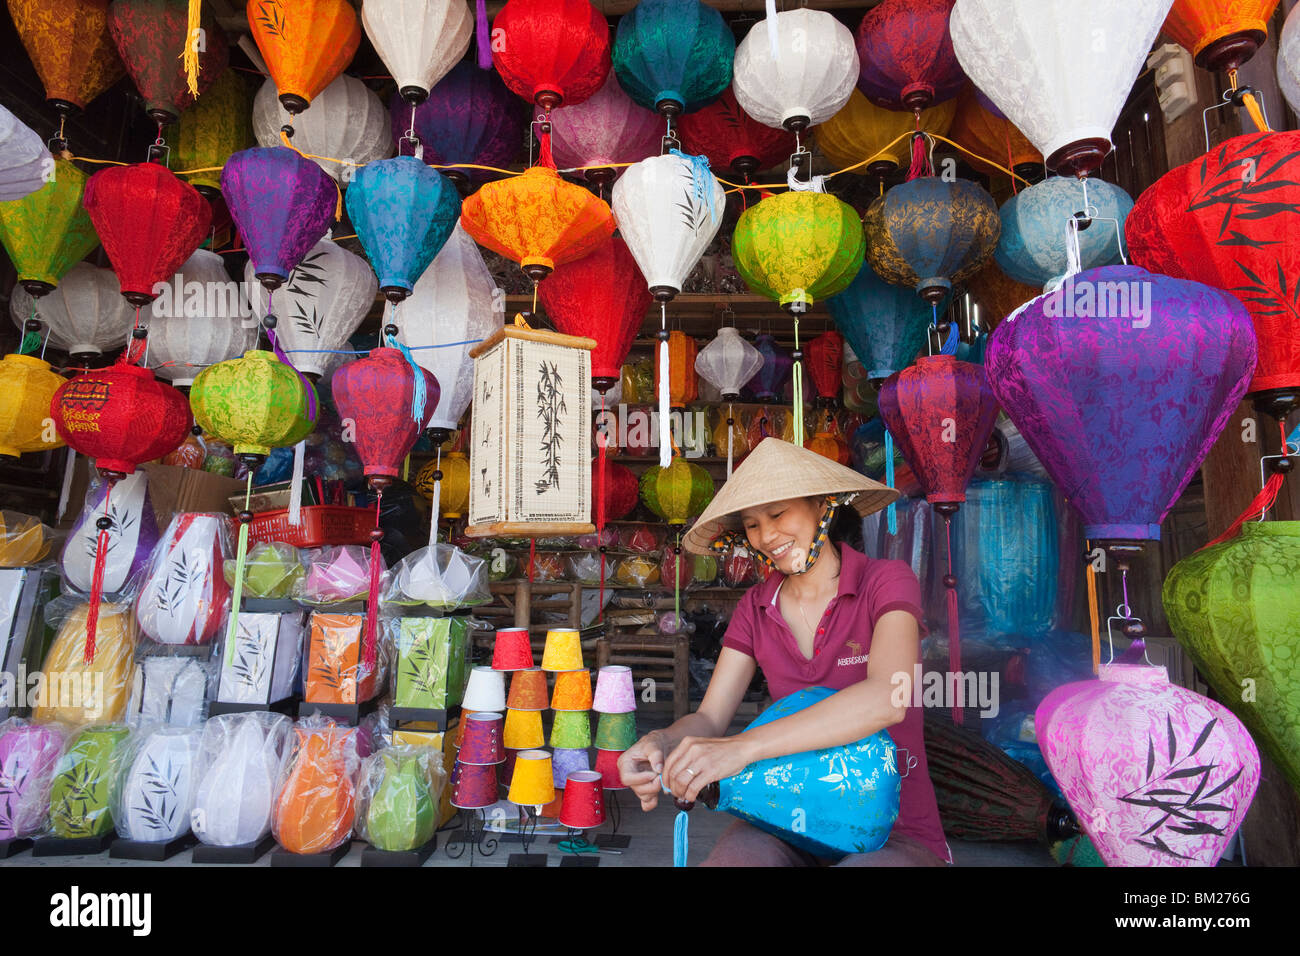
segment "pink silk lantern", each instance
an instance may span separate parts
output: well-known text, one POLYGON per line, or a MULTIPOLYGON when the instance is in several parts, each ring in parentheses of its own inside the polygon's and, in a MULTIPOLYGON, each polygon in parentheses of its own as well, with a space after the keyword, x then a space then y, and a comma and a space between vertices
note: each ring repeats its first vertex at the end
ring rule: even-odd
POLYGON ((635 162, 659 153, 665 123, 658 114, 635 103, 620 86, 615 73, 611 70, 602 88, 583 103, 558 108, 551 113, 553 157, 559 167, 590 167, 582 173, 586 180, 604 188, 613 183, 619 171, 617 165, 635 162))
POLYGON ((1212 866, 1217 863, 1246 814, 1258 786, 1261 766, 1256 746, 1240 721, 1222 705, 1169 682, 1164 667, 1111 664, 1102 666, 1099 680, 1061 685, 1045 697, 1034 716, 1037 739, 1047 763, 1079 821, 1108 866, 1212 866))

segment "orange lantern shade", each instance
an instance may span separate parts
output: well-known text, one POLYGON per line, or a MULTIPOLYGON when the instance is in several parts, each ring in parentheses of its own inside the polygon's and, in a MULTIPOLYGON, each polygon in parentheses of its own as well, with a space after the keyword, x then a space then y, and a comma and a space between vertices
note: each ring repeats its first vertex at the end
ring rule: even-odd
MULTIPOLYGON (((669 354, 669 381, 670 403, 676 407, 696 401, 698 397, 698 378, 695 368, 698 347, 695 339, 678 330, 669 332, 668 348, 669 354)), ((660 369, 659 350, 655 351, 655 383, 656 393, 659 387, 660 369)))
POLYGON ((313 99, 338 77, 350 63, 360 44, 362 36, 361 25, 353 7, 345 0, 248 0, 247 12, 251 33, 279 92, 280 102, 289 113, 297 114, 307 109, 313 99))
POLYGON ((968 281, 967 289, 979 310, 979 322, 981 327, 990 333, 1008 316, 1041 293, 1040 289, 1020 282, 1007 276, 995 263, 991 262, 968 281))
POLYGON ((9 0, 8 5, 15 27, 45 89, 47 99, 61 114, 68 115, 85 108, 88 103, 115 83, 124 75, 125 69, 108 28, 108 0, 9 0))
POLYGON ((1192 53, 1198 66, 1211 70, 1235 70, 1250 59, 1267 37, 1267 24, 1278 5, 1278 0, 1175 0, 1163 26, 1163 33, 1192 53))
MULTIPOLYGON (((951 138, 966 149, 1026 177, 1042 172, 1044 159, 1019 129, 1007 119, 996 116, 981 105, 973 85, 968 85, 959 97, 957 108, 950 130, 951 138)), ((983 171, 998 172, 986 163, 963 156, 983 171)))
POLYGON ((540 668, 534 667, 529 669, 516 671, 512 674, 507 706, 510 710, 525 711, 541 711, 548 707, 548 694, 546 674, 540 668))
POLYGON ((559 711, 584 711, 591 708, 593 699, 590 670, 575 670, 557 674, 551 701, 551 709, 559 711))

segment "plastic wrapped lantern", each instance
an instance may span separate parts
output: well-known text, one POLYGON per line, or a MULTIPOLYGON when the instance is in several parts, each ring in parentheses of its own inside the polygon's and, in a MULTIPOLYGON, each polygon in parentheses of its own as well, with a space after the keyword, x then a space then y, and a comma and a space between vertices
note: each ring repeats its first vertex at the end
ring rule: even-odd
POLYGON ((276 800, 272 819, 274 835, 283 848, 298 855, 330 852, 349 838, 355 819, 355 784, 359 766, 356 740, 357 730, 337 727, 321 718, 309 719, 294 726, 296 738, 294 753, 288 774, 276 800))
POLYGON ((99 237, 82 201, 88 177, 72 163, 56 158, 51 178, 41 188, 20 199, 0 203, 0 239, 16 269, 19 285, 34 298, 50 293, 70 269, 99 245, 99 237))
POLYGON ((1131 198, 1119 187, 1100 180, 1090 182, 1066 177, 1053 177, 1021 191, 1006 202, 1000 210, 1001 230, 994 259, 1005 274, 1019 282, 1033 286, 1044 286, 1062 278, 1070 269, 1071 245, 1079 263, 1074 271, 1117 263, 1123 252, 1121 245, 1124 224, 1133 206, 1131 198), (1074 229, 1070 225, 1087 205, 1091 227, 1074 229))
POLYGON ((47 695, 46 700, 33 708, 32 718, 39 723, 58 722, 72 726, 80 726, 90 720, 118 720, 126 715, 132 682, 132 667, 138 633, 135 617, 130 605, 105 605, 101 612, 92 604, 77 604, 60 626, 41 666, 47 686, 75 686, 92 688, 91 693, 69 700, 65 697, 47 695), (96 641, 88 661, 86 653, 87 635, 92 617, 96 619, 96 641))
POLYGON ((224 575, 224 559, 229 550, 227 515, 188 513, 175 514, 156 550, 152 566, 143 584, 136 605, 136 614, 142 631, 157 643, 172 645, 198 645, 208 643, 214 637, 226 613, 230 590, 224 575))
POLYGON ((150 359, 157 364, 154 370, 158 376, 182 387, 189 385, 203 368, 238 356, 257 344, 257 326, 241 319, 237 306, 226 293, 230 279, 220 255, 200 248, 185 263, 151 308, 150 359))
POLYGON ((690 518, 699 515, 713 498, 715 489, 713 479, 703 467, 677 456, 667 468, 651 467, 644 472, 640 480, 641 498, 648 508, 671 525, 685 525, 690 518))
MULTIPOLYGON (((838 169, 863 163, 854 173, 884 176, 907 164, 908 141, 897 138, 917 129, 915 117, 904 112, 889 110, 875 105, 856 88, 842 109, 816 128, 815 140, 823 155, 838 169)), ((955 100, 949 100, 921 111, 919 119, 919 131, 935 135, 947 135, 958 105, 955 100)))
POLYGON ((444 780, 440 753, 430 747, 398 746, 385 749, 366 758, 362 766, 363 803, 366 807, 363 833, 372 846, 382 851, 397 852, 417 850, 433 838, 438 816, 438 796, 432 782, 436 767, 439 784, 444 780))
POLYGON ((48 792, 64 742, 64 733, 58 725, 19 724, 10 726, 0 739, 0 775, 11 783, 0 796, 0 840, 8 841, 33 836, 44 827, 48 810, 48 792))
POLYGON ((119 835, 129 840, 154 843, 165 843, 181 837, 190 832, 191 816, 201 769, 198 759, 202 732, 196 728, 173 726, 153 730, 143 741, 124 770, 116 800, 114 819, 119 835))
POLYGON ((48 175, 53 169, 53 159, 45 144, 34 130, 22 123, 8 110, 0 105, 0 203, 22 199, 40 189, 46 184, 48 175))
POLYGON ((1175 0, 1163 24, 1162 32, 1192 53, 1198 66, 1213 71, 1234 71, 1251 59, 1267 37, 1267 25, 1278 5, 1278 0, 1175 0))
POLYGON ((195 800, 194 833, 205 845, 222 846, 255 845, 271 831, 273 808, 281 783, 282 769, 289 754, 292 723, 285 715, 263 712, 218 715, 205 723, 201 745, 201 765, 205 768, 198 782, 195 800))
POLYGON ((916 112, 956 97, 965 82, 965 75, 954 51, 948 24, 954 0, 885 0, 864 16, 857 30, 857 49, 861 69, 858 87, 874 103, 887 109, 916 112))
POLYGON ((50 792, 50 823, 53 836, 65 839, 99 838, 113 832, 112 804, 117 782, 118 763, 131 730, 124 724, 100 723, 84 727, 71 736, 63 753, 57 762, 50 792))
POLYGON ((586 180, 605 187, 613 182, 621 170, 615 167, 638 161, 659 152, 664 122, 653 112, 635 103, 622 88, 612 70, 600 90, 580 104, 558 108, 551 113, 553 154, 558 165, 564 167, 590 167, 582 173, 586 180))
MULTIPOLYGON (((706 157, 713 169, 733 168, 748 183, 758 171, 776 166, 789 159, 797 149, 795 136, 779 126, 773 128, 751 117, 739 104, 733 87, 729 87, 719 98, 695 112, 682 117, 677 128, 685 153, 706 157)), ((654 149, 641 153, 640 159, 654 149)))
POLYGON ((361 19, 367 35, 397 84, 399 94, 410 104, 419 104, 427 98, 431 90, 467 52, 474 29, 474 21, 468 4, 459 0, 370 0, 362 6, 361 19))
POLYGON ((63 117, 73 115, 118 81, 125 72, 108 27, 109 0, 9 0, 8 7, 13 23, 42 83, 47 100, 63 117))
POLYGON ((60 571, 66 590, 85 595, 91 594, 94 582, 99 532, 97 521, 100 516, 110 517, 111 525, 106 531, 108 546, 102 574, 102 590, 105 595, 122 595, 138 576, 146 572, 150 564, 152 552, 159 540, 160 530, 148 490, 146 472, 140 470, 111 486, 106 482, 86 499, 85 505, 70 530, 59 559, 60 571))
POLYGON ((173 150, 173 160, 179 169, 202 169, 206 171, 183 174, 183 178, 207 198, 214 199, 220 188, 220 172, 210 167, 222 167, 231 155, 252 145, 251 101, 249 87, 240 73, 233 69, 225 71, 198 100, 183 112, 176 130, 169 133, 168 140, 173 150))
POLYGON ((349 65, 362 40, 361 26, 352 5, 345 0, 250 0, 247 9, 250 31, 272 79, 280 91, 280 101, 291 114, 298 114, 307 110, 313 100, 349 65))
POLYGON ((267 78, 253 99, 252 124, 257 143, 263 147, 277 147, 283 144, 282 128, 287 124, 293 125, 292 148, 301 152, 331 177, 345 185, 351 182, 358 167, 394 155, 394 142, 389 130, 390 119, 382 101, 362 80, 343 74, 333 80, 313 100, 313 108, 298 116, 291 116, 278 99, 278 91, 273 80, 267 78), (347 162, 336 161, 330 157, 346 158, 347 162))
POLYGON ((0 456, 16 458, 24 453, 55 449, 64 442, 56 435, 50 435, 45 425, 54 395, 66 381, 51 369, 50 364, 32 355, 8 354, 0 362, 0 456))
POLYGON ((596 93, 604 83, 611 69, 609 28, 602 14, 586 0, 508 0, 493 21, 493 64, 508 87, 520 96, 544 110, 579 103, 596 93))
POLYGON ((622 87, 637 104, 670 117, 695 111, 718 97, 731 81, 735 40, 721 13, 697 0, 643 0, 619 20, 612 54, 614 70, 622 87))

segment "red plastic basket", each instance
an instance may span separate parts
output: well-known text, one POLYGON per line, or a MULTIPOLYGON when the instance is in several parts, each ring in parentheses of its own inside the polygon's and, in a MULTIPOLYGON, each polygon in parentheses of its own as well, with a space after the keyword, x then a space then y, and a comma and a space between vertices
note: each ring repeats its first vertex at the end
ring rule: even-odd
POLYGON ((306 506, 301 509, 301 523, 295 527, 289 523, 288 508, 256 514, 249 527, 250 540, 256 543, 278 541, 302 548, 319 547, 331 545, 362 545, 370 543, 370 533, 375 523, 374 509, 333 505, 327 506, 306 506))

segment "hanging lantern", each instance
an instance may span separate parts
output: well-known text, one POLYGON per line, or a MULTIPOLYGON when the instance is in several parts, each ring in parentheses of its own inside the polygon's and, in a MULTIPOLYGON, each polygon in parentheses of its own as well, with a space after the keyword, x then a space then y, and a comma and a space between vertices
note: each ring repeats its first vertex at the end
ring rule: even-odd
POLYGON ((1287 18, 1280 38, 1277 59, 1277 73, 1280 90, 1293 112, 1300 113, 1300 17, 1293 8, 1287 18))
POLYGON ((493 21, 493 64, 507 86, 524 99, 547 111, 562 105, 575 105, 597 93, 611 69, 609 27, 601 13, 586 0, 508 0, 493 21))
POLYGON ((793 361, 789 354, 776 341, 772 335, 765 333, 757 336, 754 344, 756 349, 762 357, 763 363, 758 372, 749 380, 748 384, 756 399, 761 402, 778 400, 792 372, 793 361))
POLYGON ((823 457, 842 465, 849 465, 851 460, 849 445, 840 432, 832 416, 828 414, 823 416, 816 431, 807 441, 805 447, 823 457))
POLYGON ((644 278, 622 237, 612 236, 588 256, 559 267, 537 286, 540 300, 559 331, 567 335, 584 336, 595 340, 597 344, 592 353, 592 381, 597 390, 606 391, 618 381, 621 367, 641 326, 651 302, 644 278))
POLYGON ((857 50, 861 69, 858 87, 874 104, 888 109, 915 112, 956 97, 966 80, 954 51, 948 24, 955 0, 884 0, 864 17, 857 30, 857 50))
POLYGON ((471 429, 475 440, 467 534, 472 537, 502 535, 591 534, 595 529, 591 522, 591 493, 589 460, 591 417, 590 357, 595 341, 550 332, 505 326, 469 352, 475 361, 471 429))
POLYGON ((1257 352, 1245 311, 1232 296, 1195 283, 1149 273, 1134 266, 1097 268, 1071 277, 1062 289, 1034 300, 993 334, 985 360, 993 390, 1041 463, 1084 520, 1084 536, 1095 542, 1160 540, 1160 523, 1200 465, 1245 393, 1257 352), (1106 304, 1108 288, 1137 295, 1126 308, 1106 304), (1084 322, 1074 317, 1085 297, 1099 292, 1103 299, 1087 309, 1084 322))
POLYGON ((750 116, 767 126, 801 132, 832 117, 847 103, 856 86, 861 67, 852 32, 829 13, 821 10, 799 9, 776 13, 771 24, 766 20, 755 22, 735 51, 734 88, 737 101, 750 116), (770 41, 774 32, 778 41, 775 45, 770 41))
MULTIPOLYGON (((625 466, 611 462, 607 467, 605 482, 605 513, 607 520, 615 521, 625 519, 636 506, 639 500, 639 482, 635 473, 625 466)), ((595 472, 593 464, 593 487, 596 487, 595 472)))
POLYGON ((226 293, 232 284, 220 255, 200 248, 186 262, 152 307, 149 330, 150 358, 156 362, 155 374, 179 387, 189 386, 201 370, 211 365, 237 357, 257 345, 258 326, 242 318, 240 304, 226 293))
POLYGON ((717 337, 697 353, 695 368, 699 375, 719 391, 723 400, 732 401, 739 398, 741 389, 763 367, 764 357, 755 347, 743 339, 736 327, 724 326, 718 329, 717 337))
POLYGON ((120 295, 117 278, 110 269, 102 269, 85 262, 80 262, 69 269, 54 292, 35 299, 21 287, 15 287, 10 300, 10 312, 20 328, 32 314, 47 328, 50 346, 69 352, 76 361, 83 362, 127 344, 132 326, 132 310, 120 295))
POLYGON ((558 108, 551 113, 553 155, 560 167, 599 167, 586 169, 583 173, 585 179, 603 187, 612 183, 621 170, 615 167, 641 160, 660 151, 663 122, 656 114, 636 104, 623 90, 612 70, 600 90, 580 104, 558 108))
POLYGON ((279 146, 244 150, 230 156, 221 175, 221 189, 235 223, 249 251, 254 274, 266 289, 273 290, 279 287, 308 252, 326 233, 334 219, 337 197, 334 184, 320 168, 293 149, 279 146))
MULTIPOLYGON (((957 98, 950 134, 954 141, 977 156, 993 161, 1026 179, 1042 178, 1043 156, 1012 123, 999 113, 995 113, 984 105, 976 88, 969 83, 957 98)), ((971 157, 963 155, 979 171, 991 175, 1002 175, 994 167, 971 157)))
MULTIPOLYGON (((733 87, 728 87, 719 98, 695 112, 680 118, 677 131, 680 135, 685 153, 706 157, 712 169, 732 168, 748 182, 759 171, 783 164, 797 149, 795 136, 778 126, 774 128, 752 118, 738 103, 733 87)), ((656 133, 655 146, 650 152, 656 152, 659 140, 656 133)))
POLYGON ((55 159, 52 175, 42 188, 18 200, 0 202, 0 238, 18 274, 18 284, 32 296, 43 296, 52 291, 72 266, 83 259, 99 245, 99 236, 82 203, 87 177, 79 168, 62 159, 55 159))
POLYGON ((366 356, 343 366, 332 375, 331 386, 340 417, 354 421, 356 449, 371 487, 383 489, 401 474, 403 460, 411 450, 437 405, 440 384, 426 371, 409 363, 398 348, 375 348, 366 356))
MULTIPOLYGON (((877 106, 855 88, 845 106, 816 129, 816 143, 825 157, 837 168, 846 168, 866 161, 866 165, 853 171, 860 175, 885 176, 908 164, 908 140, 895 141, 904 134, 913 132, 917 129, 915 116, 877 106)), ((940 136, 948 134, 957 108, 957 100, 947 100, 920 112, 919 131, 940 136)))
POLYGON ((460 0, 370 0, 363 5, 361 17, 366 34, 396 82, 399 94, 406 102, 417 106, 427 98, 430 91, 467 52, 474 29, 474 21, 468 4, 460 0))
POLYGON ((1240 136, 1227 141, 1200 159, 1170 171, 1142 194, 1129 217, 1125 234, 1135 263, 1166 275, 1194 280, 1234 294, 1245 305, 1253 321, 1259 348, 1259 361, 1250 388, 1256 407, 1282 420, 1300 405, 1300 324, 1294 320, 1295 277, 1300 275, 1300 249, 1293 240, 1295 203, 1300 202, 1300 132, 1240 136))
POLYGON ((669 117, 693 112, 717 98, 730 83, 736 46, 734 36, 719 12, 697 0, 643 0, 620 18, 613 49, 613 68, 622 87, 637 104, 669 117))
POLYGON ((1168 7, 1167 3, 1136 4, 1123 0, 1097 0, 1082 6, 1072 0, 1046 0, 1009 6, 1002 0, 956 0, 950 21, 952 44, 963 70, 1045 157, 1047 166, 1062 175, 1086 175, 1097 171, 1111 148, 1110 136, 1155 40, 1168 7), (1085 42, 1081 38, 1106 38, 1104 43, 1085 42))
POLYGON ((990 262, 967 282, 967 292, 975 303, 980 327, 991 332, 1007 317, 1013 314, 1023 305, 1041 294, 1041 288, 1020 283, 1003 273, 995 262, 990 262))
POLYGON ((9 0, 8 8, 15 27, 43 85, 47 101, 65 118, 84 108, 87 104, 118 81, 125 72, 108 27, 109 0, 9 0))
POLYGON ((234 447, 234 453, 253 468, 258 467, 273 448, 294 445, 310 433, 314 424, 315 390, 290 366, 283 363, 271 352, 255 350, 247 352, 241 357, 213 365, 199 373, 191 386, 190 401, 196 421, 208 433, 234 447))
MULTIPOLYGON (((253 135, 250 100, 248 86, 240 73, 232 69, 223 73, 198 100, 181 114, 179 125, 168 137, 176 167, 183 169, 206 169, 224 166, 231 155, 252 145, 253 135)), ((211 201, 218 195, 220 187, 220 171, 211 171, 183 174, 182 178, 211 201)))
POLYGON ((1267 38, 1267 25, 1278 5, 1278 0, 1175 0, 1163 24, 1162 32, 1193 55, 1198 66, 1211 71, 1234 71, 1249 61, 1267 38))
POLYGON ((411 297, 403 304, 403 311, 410 319, 400 329, 399 340, 410 350, 414 361, 439 383, 439 396, 428 426, 436 444, 441 444, 457 429, 473 395, 473 364, 468 357, 469 349, 503 326, 503 308, 496 294, 496 284, 474 242, 458 224, 433 262, 416 283, 411 297))
MULTIPOLYGON (((508 167, 519 153, 524 137, 526 107, 506 86, 495 71, 479 69, 472 61, 466 60, 459 63, 434 87, 425 101, 414 108, 395 94, 390 107, 392 137, 399 145, 413 127, 426 163, 434 165, 468 164, 496 167, 508 167)), ((494 175, 488 171, 475 169, 443 169, 443 173, 463 187, 470 181, 481 181, 494 175)))
POLYGON ((46 420, 50 413, 52 398, 66 380, 52 371, 49 364, 33 355, 8 354, 0 362, 0 456, 18 458, 22 453, 55 449, 64 443, 58 436, 47 436, 46 420))
POLYGON ((1165 667, 1111 664, 1102 667, 1098 680, 1065 684, 1047 695, 1035 712, 1035 734, 1048 766, 1081 825, 1108 866, 1214 866, 1229 845, 1248 810, 1259 782, 1259 757, 1254 742, 1236 717, 1221 705, 1169 682, 1165 667))
POLYGON ((200 96, 226 71, 229 61, 229 49, 226 36, 208 11, 201 19, 201 42, 191 37, 187 5, 171 0, 113 0, 108 11, 108 26, 115 44, 128 73, 144 101, 146 112, 161 126, 176 122, 182 112, 196 101, 190 92, 185 69, 178 52, 195 43, 199 63, 198 88, 200 96))
POLYGON ((253 101, 252 114, 253 129, 258 145, 265 147, 280 147, 283 143, 281 130, 287 123, 293 127, 292 147, 308 157, 334 180, 346 185, 352 181, 360 166, 394 155, 394 143, 389 131, 389 115, 379 97, 361 80, 341 74, 314 97, 312 109, 298 116, 290 115, 280 102, 275 82, 268 78, 259 89, 253 101), (337 162, 328 157, 344 159, 349 162, 337 162))
POLYGON ((1300 619, 1300 591, 1294 587, 1293 569, 1300 564, 1300 521, 1245 522, 1239 536, 1194 553, 1175 564, 1163 584, 1163 603, 1171 628, 1222 701, 1228 702, 1259 744, 1280 767, 1293 787, 1300 789, 1300 714, 1294 705, 1300 693, 1300 675, 1295 668, 1293 622, 1300 619), (1241 693, 1248 685, 1255 689, 1250 696, 1241 693))
POLYGON ((469 499, 470 462, 464 453, 453 452, 437 460, 429 460, 416 475, 414 486, 424 497, 434 501, 436 485, 442 485, 438 497, 441 518, 457 519, 462 518, 468 509, 469 499))
POLYGON ((1019 192, 1005 203, 1000 210, 1001 231, 994 259, 1005 274, 1016 281, 1032 286, 1045 286, 1064 277, 1070 267, 1069 249, 1074 245, 1079 262, 1075 269, 1088 269, 1117 263, 1122 256, 1121 235, 1134 201, 1120 188, 1099 179, 1088 183, 1068 177, 1053 177, 1019 192))
POLYGON ((806 347, 807 358, 809 370, 817 395, 817 405, 822 406, 836 406, 839 402, 843 362, 844 338, 838 331, 830 330, 810 341, 806 347))
POLYGON ((672 525, 682 525, 702 513, 714 496, 714 480, 702 466, 676 456, 667 468, 654 466, 646 470, 640 478, 641 499, 652 512, 672 525))
POLYGON ((867 257, 876 273, 887 281, 915 288, 920 296, 936 306, 951 291, 954 284, 973 275, 992 257, 1001 231, 996 204, 990 195, 974 183, 961 179, 950 182, 932 176, 917 178, 893 188, 872 203, 863 220, 867 241, 867 257), (917 223, 926 223, 926 229, 917 229, 917 223))
POLYGON ((124 297, 137 308, 149 303, 157 296, 156 287, 167 282, 207 237, 211 223, 211 208, 201 195, 164 166, 148 162, 129 166, 109 167, 93 175, 86 185, 83 202, 115 271, 124 297))
POLYGON ((362 40, 361 27, 352 5, 345 0, 250 0, 247 9, 250 31, 278 90, 281 103, 292 115, 303 113, 317 96, 349 65, 362 40))
POLYGON ((43 188, 54 170, 52 156, 39 136, 4 107, 0 105, 0 202, 10 202, 22 199, 43 188))
POLYGON ((876 385, 911 363, 925 346, 932 309, 910 290, 884 281, 875 272, 870 263, 864 263, 851 284, 841 293, 828 299, 827 306, 838 328, 865 369, 868 379, 876 385))
MULTIPOLYGON (((682 407, 698 399, 698 383, 695 370, 698 351, 695 339, 679 330, 674 330, 669 333, 668 341, 669 365, 669 388, 670 402, 673 407, 682 407)), ((659 383, 662 370, 658 352, 656 352, 655 372, 656 392, 660 389, 659 383)))

